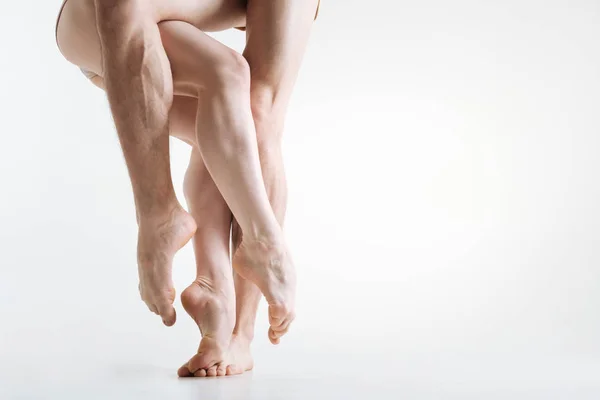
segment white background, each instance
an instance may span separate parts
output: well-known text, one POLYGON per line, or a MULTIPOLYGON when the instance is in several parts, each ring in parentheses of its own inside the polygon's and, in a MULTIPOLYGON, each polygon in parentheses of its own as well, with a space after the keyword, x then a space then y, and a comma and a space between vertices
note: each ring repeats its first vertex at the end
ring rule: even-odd
MULTIPOLYGON (((198 331, 177 302, 179 318, 174 328, 165 328, 138 298, 135 259, 136 226, 130 185, 104 95, 61 57, 54 43, 54 21, 60 2, 4 1, 0 12, 0 106, 0 399, 208 398, 239 399, 377 398, 455 399, 597 399, 600 395, 600 158, 600 4, 595 0, 421 1, 415 2, 324 0, 286 122, 285 154, 291 189, 287 233, 300 274, 298 317, 293 329, 278 348, 268 344, 266 311, 261 307, 254 348, 256 371, 239 378, 178 381, 174 371, 197 349, 198 331)), ((180 292, 194 277, 192 248, 186 247, 175 259, 175 283, 180 292)), ((173 173, 179 196, 190 150, 173 139, 173 173)), ((232 31, 215 35, 238 51, 245 41, 242 33, 232 31)))

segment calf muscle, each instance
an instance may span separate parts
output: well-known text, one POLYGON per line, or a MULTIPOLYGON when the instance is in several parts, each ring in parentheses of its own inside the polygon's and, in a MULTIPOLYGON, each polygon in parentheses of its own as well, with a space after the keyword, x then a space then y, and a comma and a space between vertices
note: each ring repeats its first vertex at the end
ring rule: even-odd
POLYGON ((166 212, 177 204, 170 175, 168 126, 168 114, 172 103, 173 87, 169 63, 161 43, 159 30, 143 3, 137 0, 96 0, 97 21, 98 31, 102 48, 104 79, 108 99, 131 179, 138 215, 166 212))

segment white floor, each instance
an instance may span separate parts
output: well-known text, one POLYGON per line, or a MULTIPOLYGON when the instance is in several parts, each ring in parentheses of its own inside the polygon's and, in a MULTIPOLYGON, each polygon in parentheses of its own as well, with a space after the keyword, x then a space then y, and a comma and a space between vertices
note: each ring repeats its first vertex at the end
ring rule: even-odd
MULTIPOLYGON (((299 272, 298 319, 280 347, 272 347, 266 339, 267 321, 263 304, 258 318, 254 372, 237 378, 180 380, 174 372, 198 347, 198 331, 177 302, 178 323, 165 329, 138 298, 135 259, 136 228, 129 181, 104 96, 59 55, 54 43, 53 24, 60 1, 35 3, 14 1, 2 8, 0 74, 3 78, 0 102, 0 400, 33 399, 487 399, 600 399, 600 117, 599 9, 597 0, 517 1, 489 2, 428 0, 413 2, 324 1, 289 110, 284 147, 291 188, 286 230, 299 272)), ((174 281, 179 292, 194 278, 193 256, 188 246, 176 257, 174 281)), ((173 140, 173 175, 179 197, 189 149, 173 140)), ((245 41, 242 33, 230 31, 216 36, 239 51, 245 41)))
MULTIPOLYGON (((167 342, 152 351, 145 357, 134 356, 130 348, 117 351, 98 352, 96 346, 105 341, 105 337, 89 344, 90 348, 77 355, 64 353, 66 346, 56 343, 54 349, 30 354, 25 358, 2 358, 3 365, 0 398, 5 399, 202 399, 206 398, 231 400, 244 399, 415 399, 597 399, 600 394, 600 363, 584 359, 570 360, 556 357, 525 359, 522 354, 498 359, 487 357, 466 358, 463 354, 442 355, 438 353, 416 354, 386 352, 381 344, 372 347, 373 354, 364 354, 365 348, 354 349, 349 345, 344 353, 309 345, 302 349, 301 343, 276 351, 261 348, 256 371, 239 377, 199 379, 178 379, 174 374, 176 362, 165 362, 167 342)), ((111 345, 119 346, 123 340, 116 338, 111 345)))

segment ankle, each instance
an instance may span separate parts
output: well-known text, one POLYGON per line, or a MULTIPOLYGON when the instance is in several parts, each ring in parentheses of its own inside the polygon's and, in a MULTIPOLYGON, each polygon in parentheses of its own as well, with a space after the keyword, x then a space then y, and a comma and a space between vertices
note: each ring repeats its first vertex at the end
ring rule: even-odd
POLYGON ((135 201, 136 209, 136 216, 138 221, 145 220, 143 221, 156 220, 163 220, 168 217, 176 215, 180 213, 187 213, 176 198, 174 198, 158 200, 135 201))
POLYGON ((274 216, 273 219, 267 226, 258 226, 253 224, 249 224, 245 228, 240 225, 242 233, 242 242, 253 243, 276 244, 282 242, 283 236, 282 230, 274 216))
POLYGON ((205 307, 209 306, 216 310, 219 310, 220 315, 225 316, 231 325, 230 329, 232 330, 235 322, 235 294, 229 290, 226 285, 220 286, 217 283, 209 282, 205 279, 197 278, 181 293, 181 298, 182 304, 187 311, 201 304, 205 307))
POLYGON ((151 226, 168 222, 177 222, 182 217, 187 216, 191 217, 179 203, 180 202, 173 202, 157 205, 151 208, 138 208, 136 211, 136 217, 139 225, 146 225, 151 226))
POLYGON ((241 244, 246 247, 258 248, 264 251, 280 250, 284 248, 284 240, 283 233, 280 227, 278 226, 275 228, 266 230, 257 230, 246 234, 246 232, 242 232, 242 237, 241 244))
POLYGON ((232 335, 232 339, 234 339, 245 344, 250 345, 253 340, 254 336, 254 326, 250 327, 238 328, 239 327, 234 328, 232 335))
POLYGON ((212 276, 204 275, 202 276, 197 276, 192 285, 196 285, 206 292, 210 293, 214 296, 227 301, 231 300, 235 300, 235 292, 233 284, 226 279, 218 278, 212 276))

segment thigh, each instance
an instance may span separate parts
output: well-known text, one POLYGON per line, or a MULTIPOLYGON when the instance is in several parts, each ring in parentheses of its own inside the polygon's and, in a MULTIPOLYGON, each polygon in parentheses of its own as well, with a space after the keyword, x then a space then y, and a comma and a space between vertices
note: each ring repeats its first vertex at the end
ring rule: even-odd
MULTIPOLYGON (((57 22, 57 42, 60 50, 67 60, 80 67, 102 77, 102 57, 100 41, 97 30, 94 0, 68 0, 64 6, 57 22)), ((246 0, 148 0, 157 23, 161 21, 174 20, 184 21, 203 31, 220 31, 245 24, 246 0)))
POLYGON ((247 42, 244 54, 251 68, 252 82, 253 89, 263 87, 276 92, 278 100, 284 108, 297 76, 309 37, 310 30, 318 7, 318 0, 306 0, 302 1, 286 0, 248 0, 246 26, 247 42))

